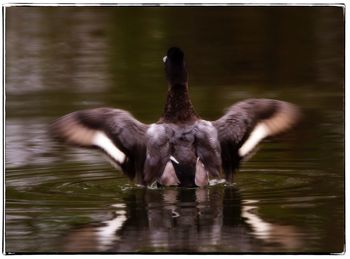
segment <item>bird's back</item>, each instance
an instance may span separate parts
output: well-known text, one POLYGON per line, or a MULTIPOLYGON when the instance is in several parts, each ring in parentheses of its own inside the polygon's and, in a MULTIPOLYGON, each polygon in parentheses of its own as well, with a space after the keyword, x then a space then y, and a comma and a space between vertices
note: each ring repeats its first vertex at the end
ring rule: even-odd
POLYGON ((200 174, 218 174, 221 165, 220 154, 220 146, 217 142, 217 136, 216 129, 208 122, 201 120, 188 124, 169 124, 167 123, 153 124, 147 132, 147 152, 145 164, 145 177, 159 179, 165 172, 171 175, 170 179, 176 179, 167 185, 195 186, 200 184, 198 179, 206 177, 200 174))

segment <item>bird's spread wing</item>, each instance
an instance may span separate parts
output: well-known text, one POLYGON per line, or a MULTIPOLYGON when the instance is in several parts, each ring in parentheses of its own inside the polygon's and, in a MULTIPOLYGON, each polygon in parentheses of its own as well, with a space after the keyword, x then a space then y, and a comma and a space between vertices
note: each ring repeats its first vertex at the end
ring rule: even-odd
POLYGON ((221 147, 221 151, 223 167, 226 175, 230 174, 238 165, 240 159, 250 153, 258 143, 267 137, 276 135, 289 129, 296 124, 300 116, 299 110, 295 105, 283 101, 268 99, 249 99, 240 102, 230 107, 227 111, 224 116, 213 122, 218 132, 218 137, 221 147))
POLYGON ((107 108, 97 108, 93 109, 79 111, 68 114, 55 121, 51 126, 51 132, 57 138, 72 145, 90 148, 97 148, 101 150, 111 158, 114 165, 118 167, 122 167, 124 172, 131 178, 135 178, 135 172, 142 168, 143 165, 139 165, 134 162, 138 161, 143 164, 145 153, 145 133, 148 126, 138 121, 129 113, 123 110, 107 108))

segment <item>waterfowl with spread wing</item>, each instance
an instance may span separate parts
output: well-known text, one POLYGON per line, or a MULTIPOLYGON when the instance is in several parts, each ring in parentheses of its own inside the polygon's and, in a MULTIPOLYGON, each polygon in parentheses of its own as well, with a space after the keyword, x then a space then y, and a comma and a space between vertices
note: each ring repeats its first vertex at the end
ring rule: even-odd
POLYGON ((106 108, 100 108, 77 111, 66 115, 55 121, 51 126, 51 132, 58 139, 69 144, 86 148, 97 148, 109 157, 113 164, 132 180, 141 185, 149 185, 155 182, 164 186, 176 186, 191 187, 208 185, 210 179, 223 177, 228 181, 232 182, 234 173, 239 167, 241 160, 249 154, 263 139, 289 130, 298 122, 300 113, 298 108, 293 104, 279 100, 265 99, 247 99, 232 105, 221 118, 214 121, 208 121, 200 118, 196 112, 190 100, 188 86, 188 75, 183 51, 176 47, 168 49, 167 55, 163 58, 168 86, 168 91, 163 115, 157 122, 147 125, 137 120, 128 112, 120 109, 106 108))

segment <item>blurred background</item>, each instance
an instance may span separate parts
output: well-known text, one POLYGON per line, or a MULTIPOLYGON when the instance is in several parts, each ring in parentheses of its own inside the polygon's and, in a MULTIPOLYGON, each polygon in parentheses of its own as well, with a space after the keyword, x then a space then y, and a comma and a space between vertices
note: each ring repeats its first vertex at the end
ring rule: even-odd
POLYGON ((344 17, 345 8, 338 6, 296 6, 155 7, 36 7, 6 7, 5 42, 5 88, 6 94, 5 171, 5 252, 10 253, 90 252, 172 252, 285 253, 329 253, 344 251, 344 17), (301 107, 304 117, 299 127, 285 135, 266 141, 252 159, 243 164, 235 179, 235 186, 216 185, 200 190, 175 188, 165 189, 144 189, 134 186, 122 173, 115 170, 96 152, 66 147, 52 140, 47 131, 49 124, 58 117, 75 110, 105 106, 127 109, 139 120, 148 123, 156 121, 162 114, 167 87, 163 71, 162 58, 170 46, 180 46, 184 51, 189 71, 190 95, 197 111, 204 119, 213 120, 221 116, 226 107, 244 98, 273 98, 292 102, 301 107))

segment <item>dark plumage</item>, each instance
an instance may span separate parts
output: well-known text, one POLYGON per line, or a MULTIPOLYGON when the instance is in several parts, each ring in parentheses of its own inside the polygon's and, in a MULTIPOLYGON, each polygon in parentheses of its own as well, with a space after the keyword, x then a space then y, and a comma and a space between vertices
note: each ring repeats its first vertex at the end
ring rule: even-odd
POLYGON ((298 121, 299 113, 297 107, 292 104, 282 101, 266 99, 251 99, 242 101, 230 107, 224 116, 215 121, 211 122, 200 119, 196 113, 189 98, 188 87, 188 77, 183 52, 178 47, 169 49, 164 59, 166 76, 168 83, 168 92, 163 116, 156 123, 149 125, 144 124, 138 121, 129 113, 120 109, 100 108, 73 112, 58 119, 51 126, 51 131, 55 137, 72 145, 90 148, 97 148, 107 154, 115 166, 119 168, 131 179, 135 180, 138 184, 147 185, 156 181, 161 185, 169 186, 173 185, 190 187, 207 185, 210 178, 215 177, 221 177, 221 169, 227 180, 232 181, 234 172, 239 166, 241 159, 251 152, 254 147, 263 139, 283 132, 291 128, 298 121))

